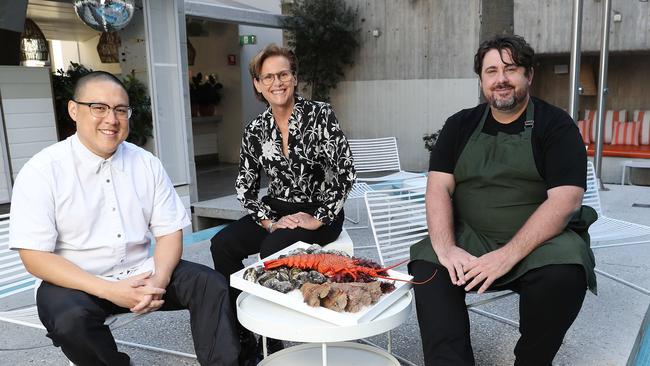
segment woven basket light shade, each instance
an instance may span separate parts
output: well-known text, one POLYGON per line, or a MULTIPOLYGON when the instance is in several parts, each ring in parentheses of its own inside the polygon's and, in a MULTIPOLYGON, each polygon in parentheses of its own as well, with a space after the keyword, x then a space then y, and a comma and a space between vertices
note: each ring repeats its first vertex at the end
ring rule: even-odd
POLYGON ((24 30, 21 36, 21 61, 48 61, 49 57, 49 52, 48 43, 44 35, 35 22, 28 18, 25 21, 25 25, 24 30))
POLYGON ((188 37, 187 39, 187 50, 188 64, 189 66, 193 66, 195 61, 196 53, 196 51, 194 47, 191 43, 188 37))
POLYGON ((98 54, 102 63, 119 63, 119 48, 121 45, 121 38, 117 32, 103 32, 100 37, 97 47, 98 54))

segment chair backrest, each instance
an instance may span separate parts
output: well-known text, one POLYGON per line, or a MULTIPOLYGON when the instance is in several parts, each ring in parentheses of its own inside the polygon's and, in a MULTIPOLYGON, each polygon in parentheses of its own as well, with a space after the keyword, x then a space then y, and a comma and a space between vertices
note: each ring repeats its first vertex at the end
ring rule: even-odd
POLYGON ((368 212, 369 221, 382 265, 386 266, 409 257, 409 250, 410 246, 428 236, 426 219, 425 198, 426 187, 422 187, 379 190, 366 192, 365 199, 368 212))
POLYGON ((359 173, 367 173, 387 171, 401 171, 401 167, 398 152, 396 137, 384 137, 386 138, 362 139, 349 139, 348 141, 353 157, 355 170, 359 173))
POLYGON ((23 264, 17 251, 12 250, 8 248, 9 240, 9 214, 0 215, 0 299, 29 290, 33 290, 35 283, 35 279, 32 275, 28 273, 23 264))
POLYGON ((602 216, 601 205, 599 194, 599 185, 596 177, 594 165, 591 161, 587 161, 587 188, 584 194, 582 204, 584 205, 591 206, 597 212, 599 217, 602 216))

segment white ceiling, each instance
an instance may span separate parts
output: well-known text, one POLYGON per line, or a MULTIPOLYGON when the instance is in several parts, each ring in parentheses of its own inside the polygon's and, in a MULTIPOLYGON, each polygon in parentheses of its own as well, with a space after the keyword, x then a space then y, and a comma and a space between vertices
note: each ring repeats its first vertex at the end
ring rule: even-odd
POLYGON ((44 34, 47 40, 52 40, 84 41, 101 34, 86 25, 77 17, 71 0, 28 0, 27 17, 31 19, 37 24, 44 34))

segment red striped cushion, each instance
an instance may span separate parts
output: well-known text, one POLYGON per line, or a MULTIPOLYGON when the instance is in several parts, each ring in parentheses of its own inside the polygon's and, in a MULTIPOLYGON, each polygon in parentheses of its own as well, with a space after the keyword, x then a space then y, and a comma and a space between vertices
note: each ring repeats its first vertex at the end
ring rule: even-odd
POLYGON ((642 145, 650 145, 650 110, 635 110, 633 120, 641 122, 640 143, 642 145))
POLYGON ((613 134, 612 138, 611 145, 628 145, 639 146, 639 134, 641 125, 640 121, 625 122, 613 121, 613 134))
MULTIPOLYGON (((603 128, 604 140, 603 140, 605 144, 609 144, 612 142, 613 122, 616 121, 622 122, 626 121, 626 110, 606 110, 604 114, 604 118, 605 122, 603 128)), ((596 127, 594 123, 595 115, 596 110, 586 110, 585 115, 589 117, 593 118, 590 130, 590 141, 595 142, 596 127)))
POLYGON ((590 142, 589 135, 590 137, 590 129, 591 125, 590 121, 580 120, 577 123, 582 139, 584 144, 588 145, 590 142))

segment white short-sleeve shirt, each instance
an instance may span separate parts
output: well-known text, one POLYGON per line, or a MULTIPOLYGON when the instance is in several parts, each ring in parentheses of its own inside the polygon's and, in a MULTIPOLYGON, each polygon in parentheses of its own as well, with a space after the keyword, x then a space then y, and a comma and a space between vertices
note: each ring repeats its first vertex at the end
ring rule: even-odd
POLYGON ((13 188, 10 217, 10 235, 9 248, 14 249, 30 249, 51 252, 62 256, 91 274, 117 278, 151 269, 153 262, 150 258, 151 235, 157 237, 172 233, 190 224, 189 218, 175 190, 160 161, 150 153, 130 143, 123 142, 110 159, 104 159, 94 154, 83 145, 76 134, 64 140, 44 149, 27 162, 18 175, 13 188))

